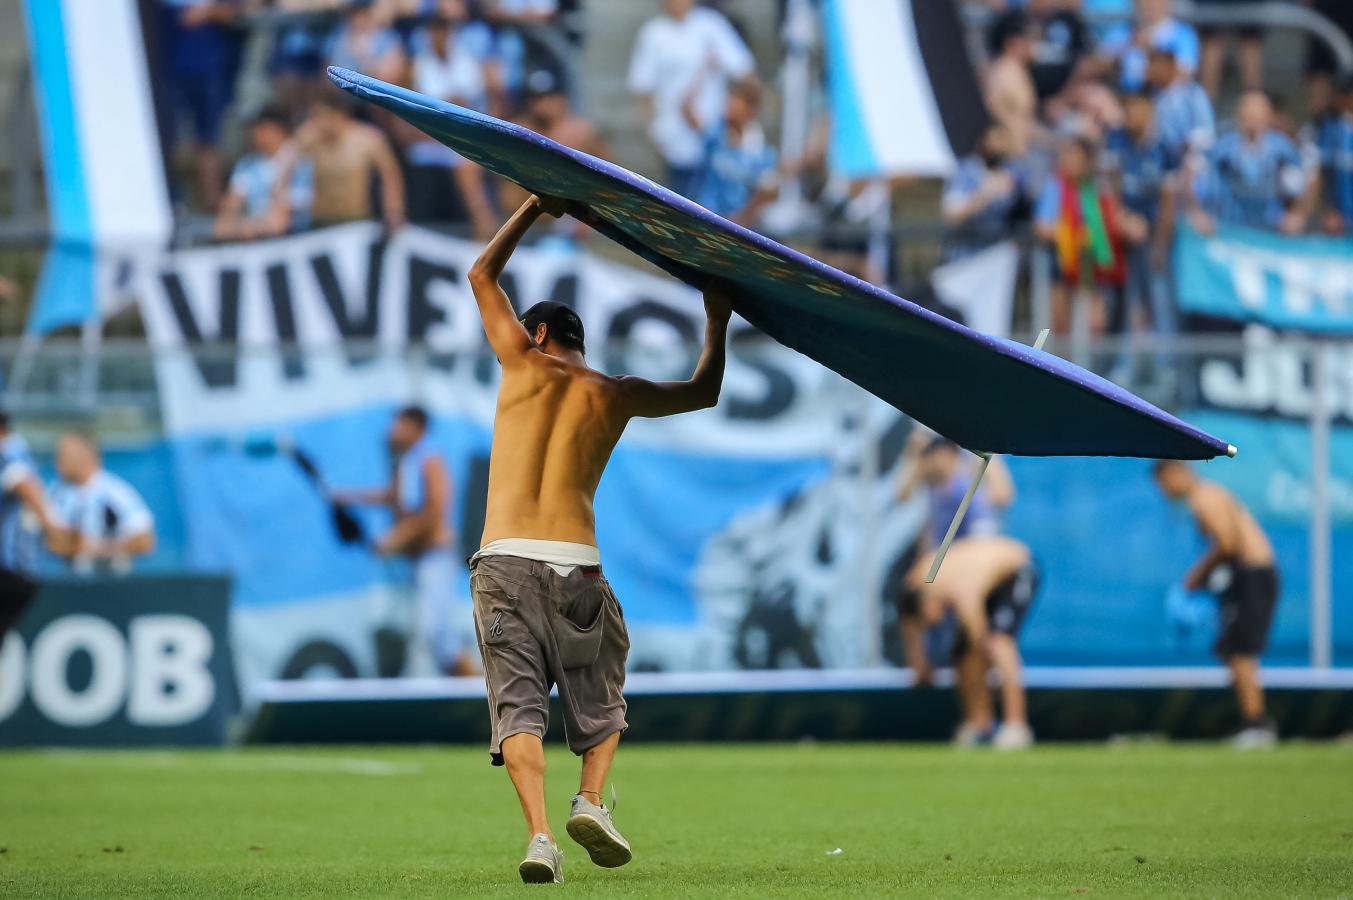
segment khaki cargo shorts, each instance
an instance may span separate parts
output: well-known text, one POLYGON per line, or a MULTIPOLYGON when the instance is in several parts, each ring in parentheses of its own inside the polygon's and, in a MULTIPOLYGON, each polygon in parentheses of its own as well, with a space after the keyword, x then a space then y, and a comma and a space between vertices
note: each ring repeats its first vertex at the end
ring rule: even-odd
POLYGON ((490 752, 493 765, 502 765, 501 741, 520 732, 543 737, 547 726, 550 687, 557 685, 568 745, 578 755, 611 735, 626 730, 626 703, 622 695, 629 641, 622 610, 599 566, 575 566, 563 577, 546 563, 513 556, 487 556, 472 558, 470 572, 476 632, 485 672, 492 729, 490 752))

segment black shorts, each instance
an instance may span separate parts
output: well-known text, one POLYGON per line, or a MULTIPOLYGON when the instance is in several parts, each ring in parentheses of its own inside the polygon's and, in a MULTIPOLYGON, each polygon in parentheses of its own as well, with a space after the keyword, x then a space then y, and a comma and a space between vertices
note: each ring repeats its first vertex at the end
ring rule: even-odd
MULTIPOLYGON (((1031 562, 995 587, 986 599, 986 611, 989 633, 1017 636, 1030 608, 1040 580, 1038 568, 1031 562)), ((969 650, 969 642, 966 634, 960 625, 954 644, 952 658, 956 661, 969 650)))
POLYGON ((1252 567, 1233 565, 1231 583, 1220 595, 1220 629, 1214 651, 1223 659, 1235 656, 1260 656, 1265 649, 1279 590, 1278 574, 1274 566, 1252 567))
POLYGON ((0 567, 0 641, 10 628, 17 624, 23 612, 37 591, 38 583, 24 573, 0 567))
MULTIPOLYGON (((1259 39, 1263 37, 1264 27, 1260 25, 1250 24, 1233 26, 1199 25, 1196 29, 1200 37, 1204 39, 1232 34, 1242 39, 1259 39)), ((1218 5, 1256 5, 1263 0, 1194 0, 1195 4, 1203 6, 1218 5)))

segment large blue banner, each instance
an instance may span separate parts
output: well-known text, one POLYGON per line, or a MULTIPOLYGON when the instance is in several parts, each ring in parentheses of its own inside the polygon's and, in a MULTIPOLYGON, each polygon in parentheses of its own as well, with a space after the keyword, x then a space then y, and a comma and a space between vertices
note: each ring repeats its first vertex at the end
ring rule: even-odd
MULTIPOLYGON (((304 450, 330 485, 378 487, 391 477, 383 440, 394 409, 414 400, 432 411, 434 447, 450 465, 461 554, 477 548, 498 374, 463 275, 479 248, 429 232, 408 228, 387 241, 377 226, 355 225, 276 242, 178 253, 149 266, 139 293, 156 363, 190 567, 236 573, 233 625, 243 683, 326 672, 348 675, 390 674, 378 635, 415 627, 408 565, 338 541, 323 497, 287 455, 259 450, 282 442, 304 450)), ((744 323, 733 328, 725 395, 719 409, 669 420, 635 421, 614 456, 597 496, 598 538, 607 572, 627 610, 636 668, 655 670, 722 669, 741 664, 855 666, 867 664, 873 642, 863 584, 881 579, 884 555, 866 560, 860 505, 889 501, 886 484, 860 479, 861 420, 878 412, 880 426, 902 418, 820 366, 759 337, 744 323), (775 628, 746 627, 749 605, 774 607, 775 628)), ((704 313, 693 291, 663 278, 589 257, 528 248, 519 251, 504 278, 521 304, 552 297, 574 303, 587 323, 597 366, 664 379, 689 376, 704 313)), ((414 651, 402 674, 434 674, 414 651)), ((461 566, 454 587, 466 609, 468 581, 461 566)), ((387 523, 371 511, 367 530, 377 534, 387 523)))
MULTIPOLYGON (((245 688, 279 676, 432 674, 425 653, 391 669, 379 635, 403 628, 416 641, 408 565, 338 540, 325 501, 290 458, 257 449, 287 442, 305 451, 330 485, 374 487, 388 482, 391 462, 382 444, 391 416, 401 403, 419 401, 433 413, 432 441, 450 467, 460 554, 478 545, 498 373, 463 276, 478 247, 414 228, 386 240, 376 226, 355 225, 275 242, 176 253, 157 262, 139 291, 158 371, 168 441, 145 466, 117 463, 138 487, 168 460, 176 485, 182 552, 192 568, 235 575, 232 622, 237 668, 245 688)), ((891 636, 898 575, 923 518, 923 499, 897 502, 897 465, 911 421, 841 378, 735 322, 725 391, 718 409, 675 419, 634 422, 614 455, 597 496, 598 537, 604 564, 625 609, 639 672, 868 666, 891 636)), ((1144 460, 1012 459, 1018 496, 1005 524, 1034 549, 1045 580, 1023 636, 1029 664, 1135 665, 1208 663, 1216 612, 1196 599, 1181 605, 1172 589, 1202 545, 1186 513, 1161 499, 1144 460)), ((1241 438, 1238 458, 1199 464, 1249 503, 1275 540, 1282 566, 1283 595, 1269 660, 1301 664, 1306 653, 1306 511, 1310 453, 1303 427, 1288 418, 1305 388, 1274 375, 1289 370, 1280 349, 1257 338, 1253 356, 1208 361, 1201 372, 1199 422, 1241 438)), ((697 296, 665 278, 584 256, 523 247, 505 275, 510 295, 523 304, 550 297, 574 302, 587 322, 595 365, 656 378, 688 376, 703 319, 697 296)), ((1353 438, 1336 434, 1337 559, 1353 554, 1353 438)), ((1353 656, 1353 623, 1344 603, 1336 609, 1336 660, 1353 656)), ((371 509, 363 514, 372 535, 387 527, 387 515, 371 509)), ((468 600, 468 575, 462 566, 452 575, 461 602, 468 600)), ((1347 573, 1340 573, 1335 596, 1353 594, 1347 573)))
POLYGON ((1204 236, 1182 222, 1178 230, 1175 258, 1178 305, 1186 313, 1313 331, 1353 333, 1353 239, 1314 236, 1292 237, 1236 226, 1218 225, 1214 235, 1204 236))

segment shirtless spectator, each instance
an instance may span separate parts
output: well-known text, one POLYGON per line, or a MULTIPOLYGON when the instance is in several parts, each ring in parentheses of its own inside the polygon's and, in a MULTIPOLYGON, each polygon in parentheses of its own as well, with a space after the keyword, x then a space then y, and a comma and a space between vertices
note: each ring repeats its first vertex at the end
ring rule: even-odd
MULTIPOLYGON (((955 541, 933 583, 920 585, 916 594, 904 598, 902 616, 918 616, 926 626, 936 626, 951 614, 956 625, 952 654, 962 719, 954 740, 960 747, 989 743, 999 749, 1022 749, 1033 745, 1033 733, 1028 724, 1022 660, 1016 639, 1038 586, 1038 573, 1028 546, 1004 536, 974 536, 955 541), (1002 703, 1000 727, 996 728, 987 676, 994 667, 999 681, 1002 703)), ((909 661, 919 672, 930 664, 928 660, 909 657, 909 661)))
POLYGON ((990 37, 993 60, 987 72, 986 85, 986 102, 992 116, 1004 129, 1009 138, 1009 151, 1012 156, 1021 157, 1028 151, 1035 135, 1038 106, 1038 97, 1030 70, 1034 47, 1029 19, 1021 12, 1010 12, 999 18, 992 29, 990 37))
MULTIPOLYGON (((538 69, 526 77, 523 109, 519 120, 521 124, 561 144, 601 158, 608 158, 611 151, 594 125, 573 109, 558 75, 550 69, 538 69)), ((530 196, 515 184, 505 183, 500 190, 500 199, 504 206, 518 206, 530 196)), ((558 233, 576 234, 586 226, 574 219, 561 217, 552 224, 552 230, 558 233)))
POLYGON ((289 184, 292 170, 305 157, 312 162, 314 175, 313 225, 320 226, 373 218, 372 199, 377 178, 379 182, 381 217, 388 229, 395 229, 404 224, 406 217, 404 181, 397 159, 385 137, 378 129, 357 120, 345 98, 331 94, 315 102, 309 118, 298 130, 291 146, 285 152, 285 161, 279 185, 289 184))
POLYGON ((1153 469, 1157 485, 1169 500, 1184 502, 1209 546, 1184 576, 1185 590, 1216 589, 1220 602, 1220 632, 1214 649, 1229 668, 1242 718, 1242 727, 1233 742, 1242 749, 1271 746, 1278 738, 1275 723, 1266 715, 1264 695, 1259 672, 1259 657, 1264 652, 1279 594, 1279 581, 1275 555, 1270 541, 1247 508, 1223 486, 1199 477, 1187 462, 1178 460, 1160 460, 1153 469))

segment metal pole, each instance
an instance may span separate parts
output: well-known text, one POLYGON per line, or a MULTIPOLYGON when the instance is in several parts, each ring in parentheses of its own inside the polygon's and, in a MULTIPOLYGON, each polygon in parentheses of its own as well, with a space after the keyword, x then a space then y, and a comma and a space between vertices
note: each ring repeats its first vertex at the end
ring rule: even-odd
POLYGON ((1310 569, 1310 664, 1317 669, 1329 669, 1332 660, 1331 608, 1332 598, 1332 569, 1329 498, 1330 466, 1330 344, 1324 341, 1317 341, 1312 345, 1313 379, 1313 399, 1311 411, 1311 479, 1312 495, 1309 543, 1310 569))
POLYGON ((1051 325, 1051 302, 1050 297, 1052 278, 1051 266, 1052 262, 1050 249, 1036 243, 1031 247, 1030 260, 1030 299, 1033 330, 1039 332, 1050 329, 1051 325))
POLYGON ((892 185, 887 178, 878 178, 867 190, 880 192, 883 196, 871 215, 867 257, 872 275, 880 286, 886 287, 889 281, 892 255, 892 185))
MULTIPOLYGON (((811 102, 811 52, 816 30, 816 17, 810 0, 789 0, 782 32, 786 53, 782 71, 783 108, 780 151, 782 160, 799 161, 802 157, 806 146, 809 129, 809 110, 811 102)), ((795 207, 802 202, 802 181, 800 175, 785 181, 781 187, 781 202, 795 207)))
POLYGON ((879 447, 879 426, 874 415, 872 396, 859 390, 860 412, 860 486, 861 514, 858 521, 862 532, 859 560, 865 606, 864 623, 868 638, 865 649, 865 662, 870 669, 879 666, 882 660, 882 639, 880 602, 883 582, 877 539, 880 529, 880 513, 878 495, 880 470, 879 447))

